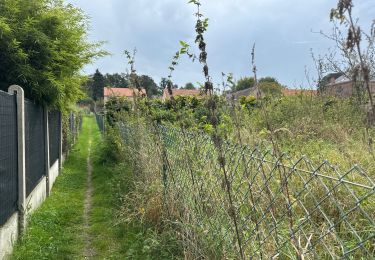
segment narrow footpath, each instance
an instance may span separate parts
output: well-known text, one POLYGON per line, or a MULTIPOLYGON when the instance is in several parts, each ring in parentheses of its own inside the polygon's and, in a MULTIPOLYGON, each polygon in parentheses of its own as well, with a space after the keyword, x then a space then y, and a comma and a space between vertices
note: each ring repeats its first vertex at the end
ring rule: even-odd
POLYGON ((135 218, 129 223, 123 220, 119 211, 124 202, 123 196, 131 192, 134 175, 125 163, 116 163, 109 157, 111 146, 104 144, 94 117, 88 116, 84 118, 82 130, 75 145, 64 164, 62 172, 57 179, 50 196, 39 209, 34 212, 30 218, 27 231, 16 245, 11 259, 29 260, 90 259, 180 259, 179 245, 171 235, 167 232, 160 236, 159 231, 155 228, 145 225, 140 219, 135 218))
POLYGON ((91 161, 91 149, 92 145, 91 134, 91 126, 89 126, 89 136, 90 136, 88 148, 87 165, 87 188, 85 196, 84 207, 84 219, 85 227, 84 238, 85 242, 84 257, 86 259, 92 259, 95 255, 95 251, 92 246, 92 238, 90 234, 90 218, 92 206, 93 187, 92 182, 92 173, 93 169, 91 161))
POLYGON ((124 259, 121 249, 121 237, 118 236, 120 227, 114 225, 115 213, 115 204, 111 195, 111 169, 102 164, 98 153, 101 143, 101 136, 96 123, 94 117, 84 117, 83 128, 79 136, 78 141, 71 152, 52 190, 51 196, 45 202, 30 218, 27 232, 16 245, 11 259, 20 259, 25 260, 34 259, 124 259))

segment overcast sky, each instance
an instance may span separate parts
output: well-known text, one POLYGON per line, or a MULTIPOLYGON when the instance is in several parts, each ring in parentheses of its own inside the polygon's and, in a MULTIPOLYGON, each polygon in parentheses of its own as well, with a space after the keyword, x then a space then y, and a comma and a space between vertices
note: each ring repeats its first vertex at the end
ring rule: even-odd
MULTIPOLYGON (((206 37, 209 69, 215 83, 221 82, 221 72, 232 72, 236 79, 246 76, 251 76, 251 46, 256 42, 256 59, 259 76, 272 76, 291 88, 300 86, 309 87, 305 75, 305 66, 314 74, 310 50, 311 48, 317 54, 324 53, 332 44, 314 31, 323 30, 329 32, 330 28, 329 15, 331 8, 337 6, 337 0, 201 0, 203 13, 210 19, 206 37)), ((167 74, 172 55, 179 49, 179 41, 182 40, 193 45, 194 41, 195 10, 194 6, 187 4, 188 0, 66 0, 84 11, 91 19, 90 41, 107 41, 103 47, 113 55, 98 60, 84 69, 85 74, 92 74, 97 67, 103 73, 125 72, 128 66, 123 53, 125 49, 132 50, 135 46, 138 51, 136 57, 136 68, 139 74, 151 75, 158 84, 167 74)), ((192 63, 183 57, 173 76, 174 82, 181 86, 188 82, 200 82, 204 81, 199 62, 192 63)), ((354 0, 356 10, 355 15, 360 17, 361 24, 370 24, 375 17, 375 0, 354 0)))

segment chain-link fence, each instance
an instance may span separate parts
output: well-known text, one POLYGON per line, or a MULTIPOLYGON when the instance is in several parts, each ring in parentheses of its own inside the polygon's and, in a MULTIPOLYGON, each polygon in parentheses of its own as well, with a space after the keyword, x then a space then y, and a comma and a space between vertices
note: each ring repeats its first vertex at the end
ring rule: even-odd
POLYGON ((17 209, 17 181, 18 177, 17 174, 18 168, 17 161, 18 163, 17 146, 17 135, 16 100, 15 96, 0 91, 0 226, 2 226, 7 220, 17 209))
POLYGON ((127 148, 128 157, 139 172, 146 171, 145 178, 153 173, 159 175, 164 190, 163 195, 164 213, 177 230, 184 242, 185 253, 191 257, 219 259, 337 259, 341 258, 356 259, 375 259, 375 198, 374 169, 366 170, 357 165, 348 170, 344 170, 326 161, 315 166, 306 156, 296 160, 290 159, 286 153, 276 157, 273 152, 226 142, 218 149, 209 136, 203 133, 191 133, 176 129, 159 126, 155 127, 144 124, 119 123, 119 127, 127 148))
POLYGON ((105 132, 105 122, 104 115, 98 114, 95 113, 96 120, 99 128, 102 134, 103 133, 105 132))
POLYGON ((64 154, 67 154, 71 148, 75 143, 78 137, 79 133, 82 128, 82 124, 83 120, 82 116, 80 113, 76 113, 70 112, 65 119, 65 123, 63 129, 63 137, 62 149, 64 154))

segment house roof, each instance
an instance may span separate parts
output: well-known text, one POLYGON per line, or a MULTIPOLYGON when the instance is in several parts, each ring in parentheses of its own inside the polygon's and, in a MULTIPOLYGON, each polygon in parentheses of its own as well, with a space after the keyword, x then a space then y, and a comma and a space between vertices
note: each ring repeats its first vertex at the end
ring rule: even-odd
MULTIPOLYGON (((342 77, 337 78, 335 82, 333 83, 336 84, 341 83, 352 82, 352 79, 349 78, 345 75, 340 76, 342 77)), ((375 81, 375 78, 371 78, 370 81, 373 81, 371 82, 375 81)), ((362 80, 364 78, 360 77, 359 78, 358 80, 362 80)))
MULTIPOLYGON (((198 89, 172 89, 172 94, 174 97, 177 96, 197 96, 201 94, 201 91, 198 89)), ((166 97, 170 97, 168 90, 169 89, 164 89, 163 94, 166 97)))
MULTIPOLYGON (((138 89, 126 88, 117 88, 105 87, 104 90, 104 96, 106 97, 110 96, 129 97, 133 97, 134 92, 135 93, 138 93, 138 89)), ((141 93, 142 95, 146 95, 146 92, 144 88, 142 88, 141 93)))

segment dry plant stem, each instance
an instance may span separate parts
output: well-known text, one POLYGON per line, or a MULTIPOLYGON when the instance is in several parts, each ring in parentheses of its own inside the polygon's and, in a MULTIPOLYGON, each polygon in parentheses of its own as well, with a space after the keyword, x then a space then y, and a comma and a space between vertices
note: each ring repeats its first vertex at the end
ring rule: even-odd
MULTIPOLYGON (((193 187, 194 189, 197 185, 196 177, 192 168, 191 165, 193 165, 194 161, 189 154, 189 153, 186 152, 184 153, 185 157, 185 161, 187 162, 186 164, 188 168, 192 182, 193 187)), ((202 205, 203 209, 207 208, 205 206, 205 205, 201 191, 202 190, 198 188, 198 195, 199 199, 203 202, 202 205)), ((183 133, 184 140, 189 140, 189 138, 186 133, 185 129, 182 127, 181 126, 182 135, 183 133)), ((200 203, 198 203, 197 198, 198 197, 194 196, 194 205, 196 208, 196 210, 200 211, 200 210, 197 205, 200 205, 200 203)), ((195 195, 195 190, 193 194, 195 195)))
MULTIPOLYGON (((145 98, 147 103, 147 95, 143 94, 141 85, 139 82, 139 78, 137 74, 137 72, 135 68, 135 56, 137 51, 135 47, 132 54, 127 50, 126 49, 125 54, 131 67, 131 72, 130 76, 131 86, 133 93, 134 105, 134 109, 136 117, 136 122, 137 133, 141 132, 140 131, 141 125, 140 120, 141 116, 141 112, 139 108, 139 99, 145 98)), ((140 139, 136 138, 134 141, 137 143, 136 147, 141 147, 140 143, 140 139)), ((148 105, 147 107, 147 112, 149 116, 150 114, 150 109, 148 105)), ((135 166, 138 170, 141 166, 138 165, 135 166)), ((139 171, 133 171, 135 172, 133 173, 137 172, 139 171)))
MULTIPOLYGON (((372 111, 372 117, 371 119, 373 120, 375 116, 375 106, 373 100, 370 84, 370 78, 369 74, 368 76, 369 70, 363 58, 360 44, 360 40, 356 41, 355 42, 355 43, 360 61, 361 70, 363 75, 364 79, 365 86, 369 96, 370 104, 372 111)), ((352 7, 349 7, 348 10, 350 25, 351 28, 353 32, 356 32, 354 23, 352 15, 352 7)), ((360 39, 360 34, 356 36, 360 39)))
MULTIPOLYGON (((287 211, 289 223, 290 237, 291 235, 293 248, 299 248, 295 245, 298 245, 296 238, 293 233, 293 228, 294 224, 293 217, 291 209, 291 198, 288 184, 288 180, 285 167, 282 163, 278 163, 279 172, 279 176, 282 192, 287 199, 287 203, 285 203, 285 207, 287 211)), ((270 122, 270 118, 267 110, 264 106, 263 101, 261 101, 261 109, 264 115, 265 123, 266 121, 267 130, 269 131, 270 135, 271 142, 274 149, 274 153, 278 158, 282 159, 282 155, 280 151, 278 143, 274 135, 275 132, 270 122)), ((258 87, 257 76, 257 70, 255 62, 255 44, 254 44, 251 52, 252 58, 252 62, 254 77, 254 83, 256 88, 258 92, 260 91, 258 87)), ((298 259, 301 259, 301 255, 300 250, 296 252, 298 259)), ((278 236, 276 230, 276 236, 278 236)))
POLYGON ((168 186, 167 181, 167 176, 169 165, 168 159, 167 158, 166 149, 163 143, 159 128, 158 128, 157 124, 153 122, 153 126, 155 133, 154 137, 156 145, 158 150, 159 158, 161 158, 162 164, 162 172, 163 192, 163 196, 164 202, 163 204, 166 209, 168 218, 170 219, 171 217, 170 209, 169 209, 167 201, 167 194, 168 186))
MULTIPOLYGON (((374 55, 374 23, 371 27, 371 33, 367 34, 361 30, 361 29, 354 20, 352 15, 353 5, 352 0, 338 0, 337 7, 332 9, 330 14, 331 20, 334 24, 333 33, 331 36, 325 34, 321 32, 322 35, 334 41, 349 65, 349 73, 353 74, 352 76, 348 76, 347 72, 340 69, 337 70, 342 72, 349 78, 353 78, 353 84, 357 85, 357 77, 360 71, 360 75, 363 79, 364 86, 367 92, 371 109, 370 121, 375 120, 375 108, 370 83, 370 74, 371 67, 374 68, 372 64, 374 55), (336 20, 343 24, 348 25, 348 33, 346 39, 336 24, 336 20), (366 51, 364 53, 361 48, 362 34, 366 37, 369 43, 366 51)), ((334 60, 334 53, 327 56, 328 61, 333 68, 337 68, 339 67, 334 60)))
MULTIPOLYGON (((234 118, 234 122, 236 130, 237 139, 240 146, 243 147, 243 145, 241 133, 240 128, 241 130, 241 126, 239 118, 237 111, 236 104, 233 97, 232 96, 231 105, 232 117, 234 118)), ((242 153, 241 157, 243 165, 244 165, 244 172, 246 177, 248 178, 250 174, 249 171, 244 153, 242 153)), ((260 240, 259 225, 255 219, 255 226, 257 241, 260 248, 261 246, 260 240)), ((254 208, 256 210, 255 201, 252 191, 251 193, 251 184, 249 183, 250 196, 250 200, 252 204, 252 212, 254 208)), ((260 254, 261 260, 263 257, 263 255, 261 251, 260 254)))
POLYGON ((226 166, 225 158, 222 145, 222 139, 218 131, 218 119, 216 110, 217 106, 215 99, 213 95, 213 85, 209 74, 209 70, 207 62, 207 58, 206 45, 203 34, 207 29, 208 23, 207 19, 202 21, 201 19, 203 16, 200 11, 200 6, 201 4, 199 0, 193 0, 192 2, 197 6, 197 10, 196 17, 197 15, 196 30, 197 36, 195 41, 198 45, 200 51, 199 60, 203 67, 203 72, 206 79, 205 86, 205 91, 209 96, 207 102, 208 108, 210 112, 210 122, 214 129, 212 137, 214 144, 218 152, 218 159, 220 167, 224 175, 224 179, 228 198, 230 207, 229 212, 235 227, 236 236, 239 250, 241 258, 245 260, 244 251, 243 253, 241 238, 239 230, 235 207, 233 201, 231 190, 231 185, 229 181, 226 166))

